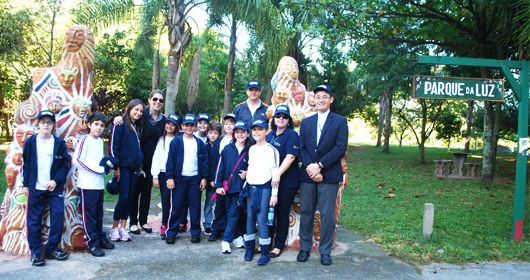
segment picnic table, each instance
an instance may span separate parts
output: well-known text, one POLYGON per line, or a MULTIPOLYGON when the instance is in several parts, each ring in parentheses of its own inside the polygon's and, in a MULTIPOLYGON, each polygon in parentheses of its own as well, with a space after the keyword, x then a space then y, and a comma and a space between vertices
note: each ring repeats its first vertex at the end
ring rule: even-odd
POLYGON ((452 175, 455 176, 464 176, 463 170, 465 159, 466 161, 467 156, 471 154, 472 153, 456 152, 451 151, 448 153, 452 153, 453 154, 454 168, 452 175))

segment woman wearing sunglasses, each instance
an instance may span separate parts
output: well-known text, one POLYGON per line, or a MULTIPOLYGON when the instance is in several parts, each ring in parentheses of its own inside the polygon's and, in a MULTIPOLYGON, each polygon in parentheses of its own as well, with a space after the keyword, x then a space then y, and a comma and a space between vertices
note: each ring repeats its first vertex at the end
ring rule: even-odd
POLYGON ((290 209, 299 188, 299 170, 298 163, 300 139, 298 133, 293 130, 294 126, 292 118, 290 116, 290 109, 285 105, 281 104, 276 107, 271 123, 272 130, 267 137, 267 141, 277 149, 280 155, 280 166, 277 173, 272 179, 272 184, 279 183, 278 201, 275 208, 275 222, 269 228, 270 237, 274 240, 274 249, 270 251, 270 257, 275 258, 280 256, 284 247, 287 238, 289 226, 289 217, 290 209), (275 227, 276 229, 276 236, 274 239, 275 227))
MULTIPOLYGON (((151 172, 152 159, 158 140, 163 134, 166 122, 166 118, 161 112, 164 101, 164 96, 162 90, 155 90, 150 93, 148 100, 149 105, 144 109, 142 117, 142 129, 140 137, 140 146, 144 156, 142 164, 143 173, 139 176, 133 191, 132 195, 130 213, 130 232, 134 234, 140 234, 140 229, 138 226, 138 222, 143 230, 147 233, 151 233, 152 229, 147 223, 149 211, 153 178, 151 172)), ((114 124, 119 125, 122 121, 121 117, 114 118, 114 124)))

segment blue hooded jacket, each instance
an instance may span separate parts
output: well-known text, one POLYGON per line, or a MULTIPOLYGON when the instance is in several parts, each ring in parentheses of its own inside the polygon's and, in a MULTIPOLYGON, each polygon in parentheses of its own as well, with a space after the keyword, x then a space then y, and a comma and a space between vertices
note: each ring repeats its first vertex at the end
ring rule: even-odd
POLYGON ((111 135, 110 139, 109 152, 110 156, 119 158, 120 163, 120 167, 128 168, 134 170, 139 170, 142 164, 143 158, 143 154, 140 148, 139 136, 136 134, 135 130, 130 131, 125 123, 119 125, 113 125, 111 129, 111 135))
POLYGON ((240 154, 237 148, 233 142, 229 143, 231 144, 226 145, 221 154, 220 160, 219 164, 217 168, 215 184, 214 187, 217 188, 223 188, 223 181, 228 181, 232 174, 232 178, 229 183, 229 188, 228 193, 236 193, 240 192, 245 180, 241 179, 239 175, 240 171, 248 169, 248 148, 244 147, 240 154), (244 152, 245 154, 238 166, 234 169, 237 162, 238 162, 244 152))
MULTIPOLYGON (((184 160, 184 145, 183 140, 184 134, 176 137, 171 141, 169 151, 168 157, 166 165, 166 179, 173 179, 175 183, 179 183, 182 177, 182 168, 184 160)), ((197 143, 198 172, 201 179, 205 179, 208 180, 208 153, 205 146, 204 142, 194 136, 197 143)))

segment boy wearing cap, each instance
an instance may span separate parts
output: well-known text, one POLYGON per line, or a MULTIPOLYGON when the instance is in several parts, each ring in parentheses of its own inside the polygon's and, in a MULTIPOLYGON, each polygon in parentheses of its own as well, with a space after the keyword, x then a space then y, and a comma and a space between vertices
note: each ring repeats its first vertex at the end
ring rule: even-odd
POLYGON ((313 224, 317 203, 319 208, 321 219, 321 226, 319 246, 321 257, 321 264, 330 265, 332 261, 330 256, 335 230, 335 207, 339 183, 343 181, 341 161, 346 151, 348 142, 348 128, 346 118, 330 111, 330 104, 334 101, 331 89, 328 85, 319 85, 314 90, 317 113, 303 120, 300 129, 300 155, 302 163, 302 168, 300 172, 300 212, 301 216, 300 235, 300 250, 296 261, 303 262, 307 261, 312 246, 313 234, 313 224))
MULTIPOLYGON (((262 102, 260 98, 262 91, 260 83, 258 80, 250 80, 247 84, 246 92, 249 98, 244 102, 239 104, 235 107, 233 112, 238 116, 238 120, 244 121, 248 124, 253 124, 255 120, 261 119, 263 120, 267 120, 266 113, 268 109, 268 105, 262 102)), ((254 139, 252 135, 251 134, 251 139, 254 139)))
MULTIPOLYGON (((207 235, 211 235, 211 227, 213 219, 213 208, 215 201, 211 199, 215 192, 215 188, 212 187, 210 181, 207 185, 206 192, 205 201, 203 209, 204 220, 203 224, 204 228, 204 233, 207 235)), ((208 124, 207 134, 208 140, 206 147, 208 154, 210 155, 214 144, 221 134, 222 132, 222 125, 218 122, 212 122, 208 124)), ((209 167, 211 164, 209 161, 209 167)))
POLYGON ((205 113, 200 113, 197 117, 197 130, 194 132, 194 136, 200 139, 201 139, 206 145, 208 141, 207 132, 210 119, 209 115, 205 113))
POLYGON ((203 141, 192 135, 196 128, 197 118, 192 114, 187 114, 182 121, 182 126, 184 134, 174 138, 171 142, 166 167, 167 188, 171 191, 171 205, 166 236, 166 244, 174 244, 178 231, 178 223, 181 218, 182 209, 185 197, 187 197, 190 209, 191 233, 191 243, 200 243, 200 218, 201 192, 206 186, 208 178, 208 159, 206 149, 203 141))
POLYGON ((28 244, 30 249, 32 265, 41 266, 45 265, 45 261, 42 255, 43 246, 41 229, 42 225, 42 216, 47 201, 50 209, 50 224, 49 237, 45 249, 46 253, 44 257, 48 259, 66 260, 70 255, 60 250, 58 246, 62 236, 64 209, 64 202, 63 189, 69 168, 69 160, 67 148, 64 140, 51 134, 55 128, 55 113, 47 110, 39 112, 37 124, 40 133, 30 137, 26 141, 23 151, 23 193, 28 197, 26 223, 28 244))
POLYGON ((94 112, 88 120, 88 124, 89 134, 82 137, 79 142, 75 150, 72 162, 78 169, 78 188, 80 189, 81 205, 81 211, 83 219, 83 228, 87 241, 88 249, 86 251, 96 257, 102 257, 106 253, 101 249, 113 249, 114 245, 107 240, 105 231, 103 229, 103 220, 104 210, 103 206, 104 196, 104 174, 108 174, 112 170, 117 170, 119 162, 118 158, 110 157, 104 157, 103 146, 103 141, 100 137, 105 128, 106 120, 105 115, 99 112, 94 112))

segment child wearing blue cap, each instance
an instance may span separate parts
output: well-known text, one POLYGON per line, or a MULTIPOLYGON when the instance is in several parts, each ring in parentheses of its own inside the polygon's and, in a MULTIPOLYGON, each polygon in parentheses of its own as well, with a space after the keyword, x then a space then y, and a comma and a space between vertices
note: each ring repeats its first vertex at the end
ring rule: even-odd
POLYGON ((113 249, 115 246, 107 240, 106 233, 103 229, 103 222, 104 210, 103 206, 104 198, 104 174, 108 174, 112 169, 117 169, 118 161, 116 158, 104 157, 104 145, 103 141, 100 137, 104 130, 106 125, 106 119, 105 115, 99 112, 94 112, 88 120, 88 125, 89 133, 81 138, 75 150, 72 162, 78 169, 78 182, 77 186, 80 190, 81 204, 81 209, 83 221, 83 227, 87 241, 88 249, 86 251, 96 257, 101 257, 105 255, 104 249, 113 249))
POLYGON ((261 256, 256 264, 265 265, 270 261, 270 251, 271 237, 270 239, 267 223, 267 209, 271 206, 275 206, 277 202, 278 186, 278 182, 272 182, 272 178, 278 176, 279 160, 280 159, 278 151, 270 144, 266 141, 268 126, 268 122, 263 120, 256 120, 252 126, 252 134, 256 143, 249 149, 249 159, 247 177, 247 184, 240 194, 242 198, 247 198, 246 207, 247 205, 247 232, 244 237, 246 250, 244 258, 247 261, 251 261, 253 257, 255 245, 255 229, 257 221, 259 231, 259 242, 261 249, 261 256))
POLYGON ((208 140, 207 133, 208 125, 210 121, 210 116, 206 113, 200 113, 197 117, 197 129, 194 133, 194 136, 200 139, 206 144, 208 140))
POLYGON ((217 196, 224 196, 224 200, 228 218, 223 240, 221 244, 222 248, 222 253, 231 253, 230 243, 237 237, 242 235, 236 232, 239 231, 238 222, 240 211, 238 204, 239 195, 244 183, 246 176, 246 172, 248 165, 248 150, 251 145, 251 141, 249 137, 248 126, 244 121, 238 121, 234 126, 232 142, 222 150, 216 174, 215 185, 217 196))
POLYGON ((37 124, 40 133, 30 137, 26 141, 23 150, 23 164, 22 168, 23 182, 23 192, 27 197, 27 213, 26 217, 27 239, 31 254, 31 261, 34 266, 42 266, 46 264, 42 255, 43 251, 42 232, 41 234, 43 212, 47 203, 50 209, 50 227, 48 239, 45 248, 46 253, 44 257, 48 259, 66 260, 70 255, 60 250, 58 245, 61 240, 63 227, 64 205, 63 189, 69 169, 69 160, 67 148, 64 140, 51 134, 55 128, 55 114, 50 111, 46 110, 39 113, 37 124))
POLYGON ((180 132, 178 128, 180 123, 180 117, 175 114, 171 114, 166 118, 165 129, 157 144, 154 154, 151 167, 151 173, 153 177, 153 186, 159 189, 161 194, 162 216, 160 239, 165 240, 166 238, 167 224, 169 215, 170 201, 170 192, 166 185, 166 165, 168 157, 170 144, 174 138, 180 134, 180 132))
POLYGON ((174 244, 178 231, 178 223, 181 218, 184 197, 188 199, 190 209, 191 233, 191 243, 200 243, 200 218, 201 192, 206 186, 208 178, 208 158, 205 146, 203 141, 192 135, 196 128, 197 118, 192 114, 186 114, 182 121, 182 126, 184 134, 174 138, 170 145, 166 168, 167 187, 170 191, 171 204, 166 233, 166 244, 174 244))

